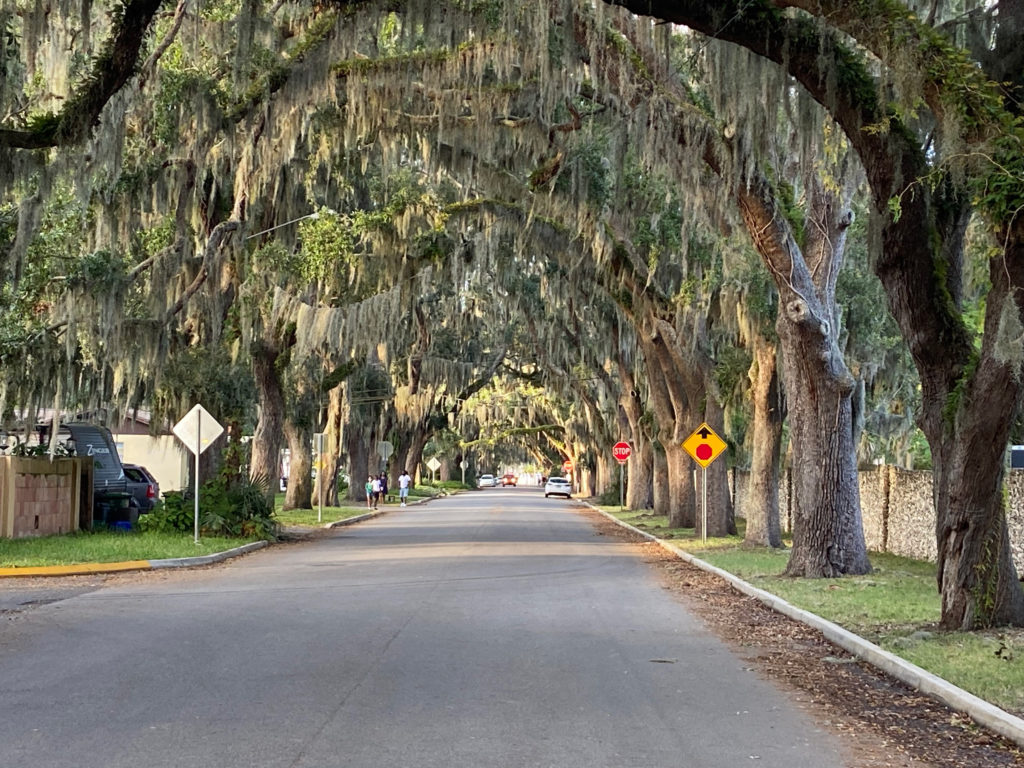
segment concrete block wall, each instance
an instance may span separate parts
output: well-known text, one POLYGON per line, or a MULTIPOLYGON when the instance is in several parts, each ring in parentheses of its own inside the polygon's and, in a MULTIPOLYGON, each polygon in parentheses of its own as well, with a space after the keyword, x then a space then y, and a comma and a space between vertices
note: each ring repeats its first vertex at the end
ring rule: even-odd
POLYGON ((78 530, 83 459, 62 459, 51 461, 46 458, 3 456, 0 460, 0 536, 10 538, 52 535, 78 530))

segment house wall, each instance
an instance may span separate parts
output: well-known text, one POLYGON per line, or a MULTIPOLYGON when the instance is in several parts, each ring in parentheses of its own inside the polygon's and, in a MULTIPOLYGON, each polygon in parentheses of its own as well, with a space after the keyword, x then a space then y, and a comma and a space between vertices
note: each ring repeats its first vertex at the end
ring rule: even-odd
POLYGON ((161 493, 168 491, 183 489, 188 482, 188 453, 177 438, 172 435, 163 435, 133 434, 121 432, 113 435, 122 462, 142 465, 152 474, 159 484, 161 493))

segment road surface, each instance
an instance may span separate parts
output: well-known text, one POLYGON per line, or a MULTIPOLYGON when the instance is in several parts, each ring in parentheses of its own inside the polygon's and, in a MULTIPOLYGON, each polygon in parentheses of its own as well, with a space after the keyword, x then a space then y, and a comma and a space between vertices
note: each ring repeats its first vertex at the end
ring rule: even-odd
MULTIPOLYGON (((404 509, 303 543, 279 545, 205 570, 120 576, 90 591, 79 586, 53 592, 41 605, 0 615, 0 766, 7 768, 114 768, 144 766, 242 768, 458 768, 821 768, 847 765, 841 746, 784 694, 756 676, 664 589, 633 546, 600 536, 572 502, 544 498, 536 488, 476 491, 404 509)), ((11 606, 16 585, 3 584, 1 605, 11 606)))

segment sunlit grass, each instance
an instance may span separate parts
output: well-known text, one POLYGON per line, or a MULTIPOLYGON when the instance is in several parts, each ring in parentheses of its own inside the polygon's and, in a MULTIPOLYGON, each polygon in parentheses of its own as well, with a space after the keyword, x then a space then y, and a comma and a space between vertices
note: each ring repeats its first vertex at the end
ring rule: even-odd
MULTIPOLYGON (((277 522, 285 526, 315 527, 345 520, 374 511, 372 507, 368 507, 365 502, 348 501, 338 506, 324 506, 321 511, 315 499, 312 509, 283 510, 285 493, 278 493, 275 497, 275 508, 274 517, 277 522)), ((411 489, 409 497, 410 502, 425 498, 430 498, 438 492, 428 488, 411 489)), ((389 494, 392 500, 384 502, 378 509, 384 508, 389 509, 400 507, 396 488, 389 494)))
POLYGON ((173 534, 150 532, 80 532, 70 534, 34 538, 0 539, 0 567, 31 567, 164 559, 208 555, 235 548, 256 540, 219 537, 201 537, 198 545, 191 534, 173 534))
POLYGON ((1002 632, 945 633, 936 629, 941 609, 934 564, 882 553, 869 553, 873 573, 836 579, 803 579, 784 576, 790 549, 749 548, 742 545, 743 521, 738 521, 739 535, 700 542, 692 529, 669 529, 666 517, 626 510, 620 514, 618 507, 602 507, 610 514, 691 554, 805 610, 832 621, 956 685, 1009 711, 1024 712, 1024 633, 1018 630, 1002 632))
POLYGON ((274 518, 280 524, 286 526, 311 526, 324 525, 348 519, 374 511, 365 505, 358 506, 324 507, 321 515, 318 508, 308 509, 298 509, 285 511, 279 510, 275 511, 274 518))

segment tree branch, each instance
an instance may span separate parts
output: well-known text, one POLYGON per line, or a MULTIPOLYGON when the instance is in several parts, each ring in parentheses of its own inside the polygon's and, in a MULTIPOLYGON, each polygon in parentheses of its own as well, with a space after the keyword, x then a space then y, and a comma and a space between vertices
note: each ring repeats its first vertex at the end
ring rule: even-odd
POLYGON ((20 130, 5 128, 0 130, 0 148, 35 149, 79 144, 87 138, 107 103, 128 81, 134 73, 145 37, 163 0, 131 0, 124 7, 121 17, 115 24, 111 36, 96 59, 90 76, 83 86, 65 105, 59 114, 51 114, 39 122, 34 129, 20 130))

